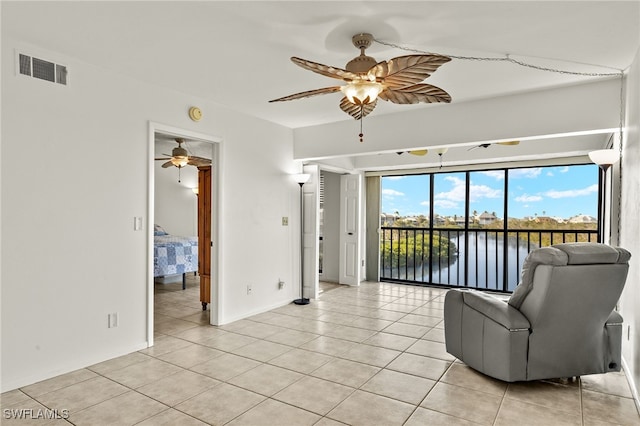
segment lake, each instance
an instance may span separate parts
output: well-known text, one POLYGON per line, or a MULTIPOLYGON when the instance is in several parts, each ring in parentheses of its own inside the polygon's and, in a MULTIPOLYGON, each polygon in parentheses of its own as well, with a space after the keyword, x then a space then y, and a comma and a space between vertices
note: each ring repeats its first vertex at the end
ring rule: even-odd
MULTIPOLYGON (((465 265, 468 257, 467 287, 494 290, 503 290, 503 283, 505 279, 503 267, 505 258, 504 247, 504 239, 502 233, 497 236, 485 233, 469 233, 468 244, 468 250, 465 250, 465 236, 463 232, 458 236, 452 235, 449 240, 454 243, 457 251, 450 264, 438 264, 437 260, 433 263, 432 284, 438 284, 465 287, 465 265)), ((508 237, 507 242, 506 254, 507 258, 507 291, 513 291, 519 282, 521 268, 524 261, 529 252, 526 241, 521 240, 518 242, 515 237, 508 237)), ((392 275, 390 270, 386 267, 383 275, 384 277, 429 283, 429 264, 426 263, 407 268, 402 267, 392 275)), ((539 247, 532 243, 531 249, 539 247)))

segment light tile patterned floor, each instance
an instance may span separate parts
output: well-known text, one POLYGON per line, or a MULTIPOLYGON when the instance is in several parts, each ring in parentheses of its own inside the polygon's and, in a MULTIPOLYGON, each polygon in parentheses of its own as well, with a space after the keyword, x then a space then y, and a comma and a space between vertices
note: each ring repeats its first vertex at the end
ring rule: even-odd
POLYGON ((445 352, 442 316, 444 290, 383 283, 364 283, 358 288, 326 285, 319 300, 307 306, 289 305, 220 327, 208 326, 208 312, 201 312, 196 278, 191 276, 185 292, 177 285, 158 286, 156 293, 156 335, 154 347, 2 394, 3 424, 148 425, 351 425, 565 425, 640 424, 640 419, 624 375, 615 373, 582 377, 573 381, 563 380, 508 384, 479 374, 445 352), (47 421, 6 419, 7 409, 69 409, 69 418, 47 421))

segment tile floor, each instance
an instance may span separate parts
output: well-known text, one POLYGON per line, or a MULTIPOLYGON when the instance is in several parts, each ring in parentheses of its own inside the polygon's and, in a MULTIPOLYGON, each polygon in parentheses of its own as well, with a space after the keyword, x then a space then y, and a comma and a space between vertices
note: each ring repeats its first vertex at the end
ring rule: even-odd
POLYGON ((149 425, 365 425, 575 425, 640 424, 640 418, 623 374, 587 376, 575 381, 543 381, 508 384, 480 375, 451 357, 444 349, 442 313, 445 290, 389 284, 365 283, 358 288, 327 286, 318 301, 306 306, 289 305, 217 328, 208 325, 208 312, 201 312, 196 278, 191 277, 186 291, 182 291, 179 284, 159 286, 156 293, 156 346, 2 394, 2 424, 149 425), (47 421, 6 419, 7 409, 46 409, 68 410, 69 418, 47 421))

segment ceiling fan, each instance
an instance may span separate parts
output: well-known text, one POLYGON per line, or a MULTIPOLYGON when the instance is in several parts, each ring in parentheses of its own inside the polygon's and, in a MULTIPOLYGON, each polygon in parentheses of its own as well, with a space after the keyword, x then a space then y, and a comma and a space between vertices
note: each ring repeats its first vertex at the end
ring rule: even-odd
POLYGON ((325 65, 296 57, 292 57, 291 61, 303 68, 325 76, 343 80, 346 84, 339 86, 332 86, 298 93, 272 100, 268 102, 288 101, 337 92, 341 92, 345 95, 340 102, 340 108, 355 119, 360 120, 374 110, 378 98, 398 104, 405 104, 451 102, 451 97, 447 92, 435 86, 421 83, 443 64, 450 61, 450 57, 434 54, 423 54, 400 56, 386 61, 378 62, 372 57, 365 55, 365 51, 374 39, 370 33, 355 34, 352 38, 353 45, 360 50, 360 55, 349 61, 343 69, 325 65))
MULTIPOLYGON (((173 166, 181 168, 187 165, 191 165, 197 167, 211 165, 211 160, 206 158, 189 155, 188 150, 181 146, 184 142, 186 144, 185 140, 181 138, 175 138, 175 140, 179 145, 172 150, 171 157, 161 158, 155 158, 156 161, 167 161, 161 167, 166 168, 173 166)), ((166 156, 170 154, 162 154, 166 156)))
POLYGON ((413 155, 418 156, 425 156, 428 152, 428 150, 424 149, 420 149, 422 150, 403 151, 396 152, 398 153, 396 154, 401 155, 406 152, 413 155))
MULTIPOLYGON (((520 141, 514 140, 513 141, 497 142, 496 143, 496 144, 508 146, 513 146, 517 145, 521 142, 520 141)), ((494 144, 490 143, 484 143, 476 146, 471 147, 466 151, 470 151, 479 148, 487 148, 492 145, 494 144)))

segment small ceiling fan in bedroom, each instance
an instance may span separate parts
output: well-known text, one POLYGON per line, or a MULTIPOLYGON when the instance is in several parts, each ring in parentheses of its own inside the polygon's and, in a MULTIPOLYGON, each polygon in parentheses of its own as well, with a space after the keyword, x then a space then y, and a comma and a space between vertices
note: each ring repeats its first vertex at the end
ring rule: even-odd
MULTIPOLYGON (((352 42, 356 48, 360 49, 360 55, 349 61, 343 69, 325 65, 296 57, 292 57, 291 61, 303 68, 328 77, 343 80, 346 84, 339 86, 333 86, 302 92, 271 100, 270 102, 288 101, 341 91, 344 95, 339 105, 342 110, 357 120, 361 120, 375 109, 377 98, 399 104, 434 103, 449 103, 452 99, 447 92, 436 86, 421 83, 442 65, 450 61, 449 57, 436 54, 422 54, 399 56, 386 61, 379 62, 364 53, 374 40, 371 34, 363 33, 352 36, 352 42)), ((362 129, 359 139, 362 143, 362 129)))
MULTIPOLYGON (((206 158, 190 155, 189 154, 186 148, 182 147, 182 143, 186 143, 184 139, 180 138, 175 138, 175 140, 179 145, 173 149, 170 157, 162 158, 155 158, 156 161, 167 161, 161 167, 166 168, 173 166, 181 168, 187 165, 191 165, 197 167, 211 165, 211 160, 206 158)), ((162 154, 167 156, 170 154, 162 154)))
POLYGON ((166 161, 162 165, 163 168, 167 168, 173 166, 178 168, 178 182, 181 183, 180 170, 187 165, 198 167, 207 166, 211 166, 211 159, 192 155, 189 155, 188 150, 181 145, 187 142, 182 138, 176 138, 174 139, 178 146, 173 148, 170 158, 168 154, 162 154, 168 157, 159 158, 155 158, 156 161, 166 161))

